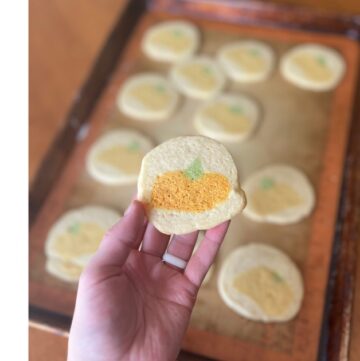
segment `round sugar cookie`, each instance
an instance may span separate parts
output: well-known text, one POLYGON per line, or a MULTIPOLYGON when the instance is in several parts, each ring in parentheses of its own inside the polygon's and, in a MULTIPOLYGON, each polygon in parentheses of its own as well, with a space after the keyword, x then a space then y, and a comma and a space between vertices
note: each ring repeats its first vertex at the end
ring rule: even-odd
POLYGON ((201 105, 195 115, 194 120, 194 126, 200 134, 207 136, 222 142, 239 142, 248 138, 254 131, 258 122, 260 113, 259 108, 255 101, 244 95, 222 95, 202 105, 201 105))
POLYGON ((204 56, 198 56, 176 65, 171 69, 170 76, 176 86, 180 92, 189 97, 197 99, 208 99, 213 97, 220 93, 223 88, 224 88, 226 80, 222 71, 215 61, 208 57, 204 56))
POLYGON ((283 322, 292 319, 298 312, 301 306, 304 290, 302 277, 297 267, 294 263, 285 253, 274 247, 258 243, 260 244, 251 244, 239 247, 230 253, 224 262, 221 268, 218 279, 218 288, 220 296, 226 305, 241 316, 252 320, 266 322, 283 322))
POLYGON ((220 223, 231 218, 244 208, 246 201, 244 193, 239 185, 236 166, 230 154, 223 145, 209 138, 198 136, 186 136, 171 139, 152 149, 143 159, 140 174, 138 180, 138 199, 145 204, 149 221, 161 232, 167 234, 183 234, 198 230, 204 230, 215 226, 220 223))
POLYGON ((138 132, 133 130, 124 129, 122 130, 114 130, 107 133, 98 139, 91 148, 87 156, 86 164, 89 174, 96 180, 102 183, 112 185, 117 185, 130 184, 136 182, 140 171, 141 163, 143 157, 153 146, 152 142, 145 136, 138 132))
POLYGON ((125 82, 120 91, 117 98, 117 105, 122 112, 131 118, 142 121, 158 121, 167 119, 174 111, 178 102, 178 93, 170 82, 164 77, 155 73, 142 73, 131 77, 125 82))
POLYGON ((288 224, 297 222, 310 214, 314 207, 315 203, 315 196, 313 188, 306 176, 296 168, 286 165, 278 165, 268 166, 254 173, 244 181, 243 188, 247 196, 247 206, 244 211, 244 215, 255 221, 279 224, 288 224))
POLYGON ((76 266, 85 267, 97 249, 106 231, 120 219, 120 215, 112 209, 98 206, 86 206, 77 209, 71 210, 62 215, 51 228, 48 234, 45 246, 45 253, 49 258, 59 260, 63 262, 68 262, 76 266))
POLYGON ((52 275, 64 281, 69 282, 78 282, 79 279, 83 270, 83 267, 67 262, 54 258, 48 258, 46 262, 46 271, 52 275))
POLYGON ((217 54, 217 58, 222 67, 229 78, 237 82, 242 82, 246 83, 263 81, 268 78, 274 68, 275 62, 275 57, 274 52, 270 46, 260 41, 252 40, 243 40, 227 44, 221 47, 217 54))
POLYGON ((283 57, 281 61, 280 69, 283 76, 286 80, 295 85, 306 90, 321 91, 325 91, 330 90, 336 87, 344 76, 346 65, 344 60, 340 53, 335 50, 325 46, 316 44, 305 44, 303 45, 299 45, 289 50, 283 57))
POLYGON ((177 21, 168 21, 162 22, 151 27, 144 35, 141 46, 145 54, 150 58, 154 60, 173 63, 185 60, 193 55, 199 47, 200 37, 199 32, 195 26, 186 21, 175 20, 177 21))

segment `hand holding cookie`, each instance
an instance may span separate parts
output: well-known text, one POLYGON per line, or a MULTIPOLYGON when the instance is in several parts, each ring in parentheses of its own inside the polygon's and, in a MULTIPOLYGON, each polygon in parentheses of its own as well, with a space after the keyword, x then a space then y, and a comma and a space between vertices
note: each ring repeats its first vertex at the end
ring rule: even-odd
POLYGON ((160 232, 153 226, 147 223, 144 207, 139 201, 133 201, 121 221, 114 225, 103 239, 97 252, 81 276, 74 316, 69 339, 68 361, 90 360, 93 355, 98 355, 97 360, 116 360, 132 358, 139 360, 175 360, 179 351, 184 334, 188 325, 198 290, 220 247, 228 227, 228 222, 223 223, 207 231, 200 245, 192 256, 192 254, 198 235, 197 231, 184 235, 171 237, 160 232), (183 260, 185 267, 178 267, 165 261, 164 253, 172 256, 168 260, 183 260))

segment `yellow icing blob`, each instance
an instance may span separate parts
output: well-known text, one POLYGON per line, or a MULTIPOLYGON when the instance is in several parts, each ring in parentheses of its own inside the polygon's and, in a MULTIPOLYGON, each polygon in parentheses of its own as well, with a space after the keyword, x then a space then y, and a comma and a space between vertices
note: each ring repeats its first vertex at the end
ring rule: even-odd
POLYGON ((143 153, 135 150, 133 150, 121 145, 117 145, 112 147, 111 147, 104 150, 97 155, 96 160, 99 163, 105 164, 114 168, 120 171, 120 172, 132 175, 135 174, 135 175, 139 173, 143 156, 143 153))
POLYGON ((159 84, 158 85, 154 84, 138 84, 130 88, 129 95, 134 98, 141 103, 144 108, 154 111, 159 111, 163 110, 167 108, 171 100, 171 95, 163 85, 159 84))
POLYGON ((192 41, 190 37, 182 31, 177 29, 165 30, 160 30, 153 33, 150 37, 149 41, 153 44, 161 48, 164 48, 174 53, 179 54, 183 53, 192 45, 192 41))
POLYGON ((263 311, 267 316, 279 316, 287 310, 291 304, 294 298, 293 292, 285 281, 276 273, 267 267, 261 266, 262 267, 257 267, 238 275, 234 278, 233 285, 235 289, 251 298, 263 311))
POLYGON ((215 124, 216 128, 220 127, 223 130, 230 133, 242 133, 247 131, 251 127, 251 122, 242 113, 237 107, 233 107, 229 105, 221 103, 215 103, 207 107, 203 114, 208 118, 208 126, 211 126, 212 120, 215 124))
POLYGON ((275 213, 280 212, 289 208, 294 207, 300 205, 303 201, 299 194, 291 187, 287 184, 275 183, 269 187, 263 188, 259 188, 250 195, 251 203, 252 207, 258 214, 262 215, 266 215, 275 213))
POLYGON ((83 268, 70 262, 63 261, 55 259, 51 259, 49 260, 50 266, 51 268, 55 269, 58 273, 63 274, 69 277, 74 278, 79 278, 82 272, 83 268))
POLYGON ((263 71, 266 63, 264 59, 258 54, 250 49, 246 48, 233 48, 225 52, 225 55, 232 63, 248 73, 257 73, 263 71))
POLYGON ((94 223, 78 223, 74 222, 66 231, 57 237, 57 238, 53 245, 54 250, 58 254, 65 260, 70 260, 76 257, 89 254, 95 253, 104 235, 106 230, 94 223))
POLYGON ((193 212, 202 212, 211 209, 228 198, 229 193, 231 189, 231 185, 226 177, 218 173, 206 173, 194 180, 189 178, 182 171, 175 171, 165 173, 157 177, 152 190, 150 206, 153 208, 158 208, 170 210, 193 212))
POLYGON ((208 91, 214 89, 217 85, 217 81, 212 69, 208 66, 195 63, 191 63, 193 64, 188 64, 184 65, 179 69, 179 73, 184 77, 195 87, 199 89, 204 91, 208 91))
POLYGON ((293 56, 292 61, 296 66, 300 68, 304 76, 311 80, 318 81, 327 81, 332 79, 333 75, 331 69, 327 66, 324 58, 320 57, 315 57, 314 55, 306 54, 298 54, 293 56))

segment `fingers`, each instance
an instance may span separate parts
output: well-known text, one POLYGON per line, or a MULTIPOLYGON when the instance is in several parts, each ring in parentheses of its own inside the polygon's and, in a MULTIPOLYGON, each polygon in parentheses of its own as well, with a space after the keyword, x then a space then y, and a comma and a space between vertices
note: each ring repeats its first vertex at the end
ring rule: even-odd
POLYGON ((147 229, 148 223, 148 221, 145 217, 145 220, 143 224, 142 231, 138 233, 137 240, 135 242, 136 245, 138 245, 138 250, 141 246, 141 244, 143 240, 145 233, 147 229))
POLYGON ((185 270, 184 274, 192 283, 198 287, 200 287, 202 282, 206 275, 206 274, 213 262, 222 243, 230 223, 231 222, 227 221, 207 231, 204 238, 201 243, 198 249, 190 259, 185 270))
POLYGON ((90 264, 102 265, 122 266, 126 260, 131 250, 139 248, 146 225, 146 220, 144 208, 139 201, 134 200, 126 211, 123 218, 117 223, 107 232, 102 241, 98 250, 90 264))
POLYGON ((162 233, 155 228, 152 224, 149 224, 145 232, 141 249, 142 252, 152 255, 156 257, 161 257, 165 251, 167 247, 170 236, 162 233))
POLYGON ((168 248, 166 252, 171 255, 181 259, 186 262, 190 259, 198 236, 199 231, 195 231, 188 234, 180 235, 173 235, 170 241, 168 248))

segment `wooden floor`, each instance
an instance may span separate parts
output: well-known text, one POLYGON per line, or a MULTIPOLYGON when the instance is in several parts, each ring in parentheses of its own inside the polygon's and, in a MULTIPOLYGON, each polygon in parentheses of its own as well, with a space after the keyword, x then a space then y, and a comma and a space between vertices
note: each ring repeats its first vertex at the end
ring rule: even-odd
MULTIPOLYGON (((75 1, 67 0, 31 0, 29 4, 30 14, 30 54, 29 58, 30 64, 29 70, 30 82, 29 92, 30 112, 30 124, 29 177, 31 182, 47 149, 53 140, 55 135, 63 125, 64 118, 79 88, 87 76, 95 57, 112 25, 128 0, 79 0, 75 1)), ((30 327, 29 337, 30 345, 30 361, 66 360, 67 338, 30 327)), ((360 14, 360 0, 274 0, 279 3, 303 3, 317 9, 327 8, 334 11, 343 11, 347 13, 360 14)), ((350 361, 360 361, 360 266, 357 270, 357 284, 352 329, 351 342, 350 361)), ((179 358, 183 360, 195 360, 199 358, 184 354, 179 358)), ((358 247, 360 253, 360 243, 358 247)))

